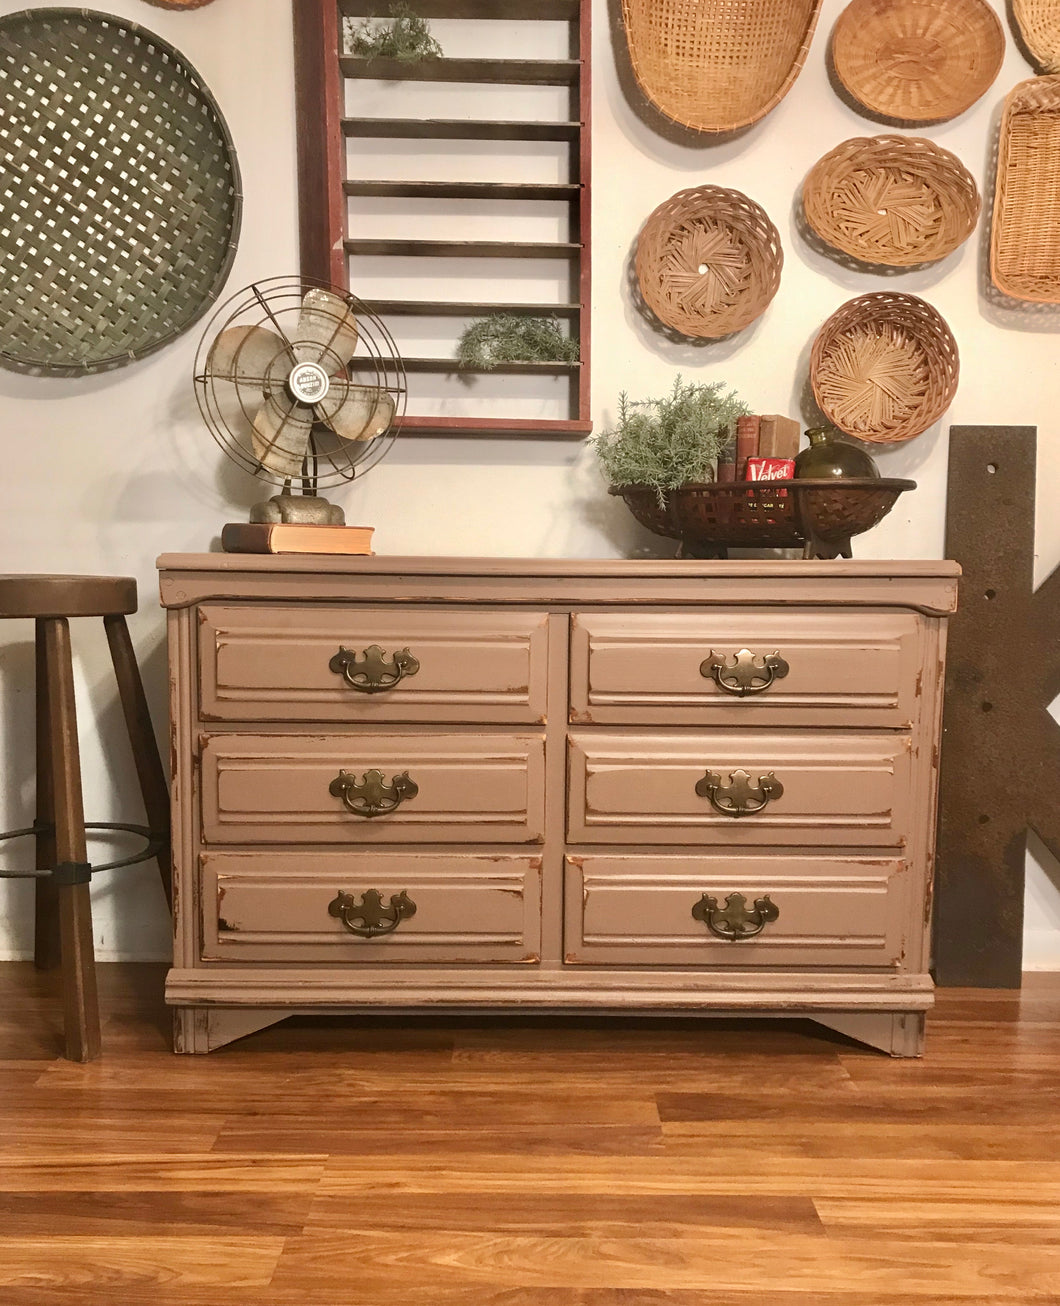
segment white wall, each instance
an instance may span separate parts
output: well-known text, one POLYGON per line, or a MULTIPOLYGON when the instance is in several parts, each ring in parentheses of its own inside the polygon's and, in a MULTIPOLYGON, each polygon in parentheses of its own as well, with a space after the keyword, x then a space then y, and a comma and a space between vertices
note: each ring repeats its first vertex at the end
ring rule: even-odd
MULTIPOLYGON (((598 428, 612 420, 619 389, 642 398, 667 389, 676 374, 731 383, 755 410, 801 413, 809 348, 821 322, 848 297, 885 287, 923 294, 941 311, 957 337, 963 363, 960 390, 944 421, 911 443, 877 453, 883 475, 913 476, 920 484, 878 529, 856 542, 859 557, 942 557, 948 427, 952 423, 1034 424, 1039 427, 1038 579, 1060 560, 1060 516, 1047 508, 1060 472, 1056 333, 1060 314, 1029 315, 997 305, 984 289, 985 225, 962 249, 931 269, 884 277, 848 271, 805 246, 793 219, 800 181, 819 156, 845 138, 886 130, 849 110, 828 85, 824 51, 843 0, 826 0, 807 64, 789 95, 766 119, 734 141, 677 144, 655 131, 630 107, 616 74, 606 0, 594 0, 593 411, 598 428), (676 190, 707 181, 741 189, 765 207, 782 233, 786 260, 780 291, 762 320, 731 341, 706 346, 669 344, 632 311, 624 287, 631 247, 647 213, 676 190)), ((85 380, 35 379, 0 371, 6 495, 0 526, 5 571, 69 571, 136 575, 142 607, 131 623, 161 738, 165 715, 164 623, 156 604, 155 558, 160 552, 207 550, 225 520, 243 517, 255 488, 226 464, 201 424, 190 385, 198 328, 165 350, 116 372, 85 380)), ((607 496, 587 448, 573 441, 406 440, 342 499, 349 520, 376 524, 378 550, 389 553, 579 556, 666 555, 673 547, 633 526, 623 505, 607 496)), ((245 198, 243 231, 228 294, 258 278, 296 272, 298 262, 290 0, 221 0, 197 11, 166 11, 135 0, 108 0, 107 9, 155 31, 183 50, 214 92, 236 143, 245 198)), ((88 819, 141 819, 101 631, 87 622, 75 629, 88 819)), ((0 828, 20 827, 32 819, 32 631, 27 622, 0 627, 0 746, 6 782, 0 795, 0 828)), ((98 879, 92 888, 100 956, 160 959, 168 953, 167 921, 152 865, 98 879)), ((1031 72, 1011 40, 1003 69, 992 91, 962 117, 925 133, 960 156, 988 194, 989 163, 1003 94, 1031 72)), ((1060 901, 1048 871, 1031 864, 1027 964, 1060 968, 1060 901)), ((31 889, 27 882, 0 884, 0 957, 25 956, 31 949, 31 889)), ((0 0, 0 15, 24 8, 22 0, 0 0)))

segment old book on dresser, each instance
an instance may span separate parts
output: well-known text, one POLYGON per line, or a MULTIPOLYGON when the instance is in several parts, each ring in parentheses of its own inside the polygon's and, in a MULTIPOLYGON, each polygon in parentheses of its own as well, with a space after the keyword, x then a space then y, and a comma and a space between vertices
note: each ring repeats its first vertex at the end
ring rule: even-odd
POLYGON ((204 554, 161 557, 161 599, 168 611, 172 696, 176 939, 166 998, 176 1009, 176 1049, 202 1053, 294 1013, 487 1009, 807 1016, 896 1055, 919 1054, 932 993, 928 952, 934 817, 946 617, 955 608, 957 565, 931 561, 577 561, 204 554))

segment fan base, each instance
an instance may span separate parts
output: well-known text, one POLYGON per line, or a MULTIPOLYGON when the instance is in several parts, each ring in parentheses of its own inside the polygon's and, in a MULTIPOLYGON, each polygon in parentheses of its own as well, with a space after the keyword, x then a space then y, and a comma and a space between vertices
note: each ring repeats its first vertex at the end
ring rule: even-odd
POLYGON ((248 519, 254 523, 292 523, 318 525, 345 525, 345 514, 340 506, 332 504, 322 496, 281 493, 253 506, 248 519))

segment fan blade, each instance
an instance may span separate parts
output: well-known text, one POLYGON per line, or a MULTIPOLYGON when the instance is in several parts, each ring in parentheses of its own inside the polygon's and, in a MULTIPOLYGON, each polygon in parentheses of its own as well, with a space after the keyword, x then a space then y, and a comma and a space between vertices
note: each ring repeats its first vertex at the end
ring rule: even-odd
POLYGON ((227 328, 218 335, 210 349, 206 363, 207 372, 218 378, 236 381, 258 381, 264 386, 270 366, 279 354, 286 359, 290 368, 289 356, 285 342, 273 332, 263 327, 251 325, 227 328))
POLYGON ((255 455, 264 467, 286 478, 295 478, 302 475, 302 468, 314 419, 310 409, 285 398, 281 400, 269 399, 260 408, 253 421, 253 445, 255 455))
POLYGON ((394 397, 386 391, 379 391, 371 387, 350 386, 341 404, 329 412, 326 404, 315 405, 315 416, 341 438, 348 441, 368 441, 381 435, 388 429, 394 417, 396 409, 394 397))
POLYGON ((299 362, 319 363, 328 355, 337 359, 343 368, 354 353, 359 336, 355 313, 343 297, 330 291, 314 288, 305 294, 295 334, 294 349, 299 362))

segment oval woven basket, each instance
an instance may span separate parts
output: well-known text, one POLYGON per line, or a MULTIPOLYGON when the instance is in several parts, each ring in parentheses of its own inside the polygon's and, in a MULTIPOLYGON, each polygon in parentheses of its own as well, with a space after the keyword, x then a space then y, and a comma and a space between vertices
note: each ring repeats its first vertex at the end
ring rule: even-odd
POLYGON ((1007 95, 1001 120, 991 236, 991 280, 1005 294, 1024 301, 1060 303, 1060 226, 1057 221, 1057 199, 1060 187, 1060 76, 1035 78, 1020 83, 1007 95))
POLYGON ((779 233, 763 209, 739 191, 708 185, 680 191, 654 210, 641 230, 636 247, 635 271, 644 302, 662 323, 683 335, 697 339, 718 339, 744 328, 763 313, 779 288, 783 259, 779 233))
POLYGON ((953 399, 959 379, 959 358, 956 343, 944 319, 932 306, 916 296, 891 292, 873 292, 846 302, 823 324, 811 348, 810 375, 813 393, 822 411, 837 428, 864 441, 884 443, 901 442, 919 435, 940 418, 953 399))
POLYGON ((18 234, 0 243, 0 318, 4 323, 0 359, 16 368, 60 376, 99 371, 133 361, 173 340, 199 318, 222 288, 234 256, 241 212, 239 177, 231 139, 211 93, 178 50, 145 29, 109 15, 73 8, 28 9, 0 19, 6 73, 0 80, 0 155, 20 162, 6 171, 0 194, 0 227, 18 234))
POLYGON ((840 16, 833 31, 831 51, 836 74, 847 91, 871 113, 904 123, 932 123, 946 121, 965 111, 986 92, 1000 70, 1005 48, 1004 32, 995 11, 983 0, 853 0, 840 16))
POLYGON ((942 259, 962 244, 975 228, 982 202, 974 178, 955 155, 924 138, 884 135, 847 140, 822 157, 808 174, 801 195, 807 224, 828 244, 866 263, 898 267, 911 266, 942 259))
POLYGON ((788 91, 806 60, 822 0, 698 0, 693 5, 676 0, 622 0, 622 12, 633 72, 642 91, 662 114, 685 127, 708 133, 731 131, 753 124, 774 108, 788 91))
POLYGON ((1060 73, 1060 10, 1054 0, 1012 0, 1012 14, 1021 37, 1028 51, 1043 73, 1060 73))
POLYGON ((636 485, 610 487, 609 493, 623 498, 636 520, 654 533, 692 545, 749 548, 789 548, 803 546, 807 557, 850 556, 850 539, 877 524, 890 510, 901 491, 915 488, 915 481, 889 478, 843 479, 807 479, 770 482, 689 484, 664 492, 662 503, 654 486, 636 485))

